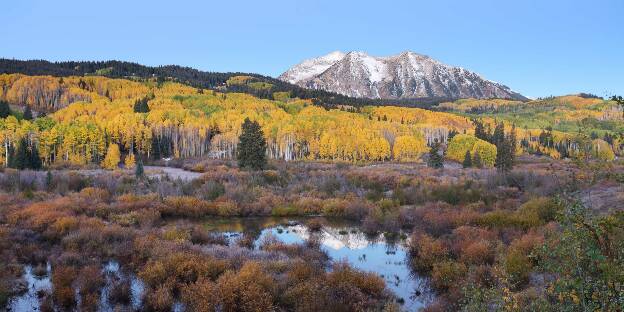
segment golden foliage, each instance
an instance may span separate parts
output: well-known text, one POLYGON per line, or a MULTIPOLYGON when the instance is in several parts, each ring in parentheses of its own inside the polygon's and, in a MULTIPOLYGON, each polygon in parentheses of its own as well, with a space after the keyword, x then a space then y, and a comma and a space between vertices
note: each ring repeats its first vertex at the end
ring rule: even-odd
POLYGON ((482 164, 488 166, 493 166, 495 162, 497 151, 494 145, 470 135, 461 134, 454 136, 449 145, 446 154, 448 158, 459 162, 463 161, 467 151, 469 151, 471 155, 479 154, 482 164))
POLYGON ((112 170, 117 169, 120 162, 120 153, 119 146, 116 144, 110 144, 107 151, 106 156, 102 164, 104 168, 112 170))

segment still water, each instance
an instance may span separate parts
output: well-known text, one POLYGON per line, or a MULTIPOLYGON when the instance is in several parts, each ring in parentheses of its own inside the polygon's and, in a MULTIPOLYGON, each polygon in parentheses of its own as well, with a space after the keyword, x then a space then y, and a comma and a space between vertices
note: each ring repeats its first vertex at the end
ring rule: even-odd
POLYGON ((424 306, 431 299, 426 288, 426 282, 412 271, 408 262, 409 257, 407 245, 409 239, 405 233, 388 239, 383 234, 371 236, 364 234, 359 228, 358 224, 339 220, 324 219, 324 225, 320 231, 311 232, 305 224, 305 220, 289 220, 281 218, 254 218, 252 219, 230 219, 209 221, 205 225, 208 229, 225 234, 231 240, 236 240, 243 233, 255 235, 254 247, 258 248, 263 240, 268 236, 272 236, 285 243, 290 244, 302 243, 313 235, 318 239, 322 248, 333 261, 346 261, 354 267, 364 271, 373 272, 384 278, 388 287, 403 303, 403 309, 410 311, 415 311, 424 306))

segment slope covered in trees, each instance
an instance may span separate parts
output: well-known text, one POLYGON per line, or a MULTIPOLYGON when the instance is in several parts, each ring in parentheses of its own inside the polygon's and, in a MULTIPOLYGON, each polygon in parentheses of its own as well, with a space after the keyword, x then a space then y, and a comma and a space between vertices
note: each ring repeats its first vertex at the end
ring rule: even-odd
POLYGON ((0 59, 0 74, 12 74, 19 73, 32 76, 45 75, 57 77, 80 76, 103 76, 111 78, 124 78, 138 80, 155 79, 159 82, 170 81, 182 83, 196 88, 209 89, 219 88, 221 92, 238 92, 247 93, 265 99, 274 99, 274 95, 286 92, 291 96, 303 99, 314 99, 316 103, 329 108, 338 105, 349 105, 359 107, 370 105, 392 105, 428 108, 435 104, 450 100, 446 98, 427 98, 396 100, 360 99, 320 90, 310 90, 270 77, 257 74, 245 73, 229 73, 207 72, 187 67, 172 65, 152 67, 129 62, 115 61, 103 61, 77 62, 73 61, 61 62, 51 62, 43 60, 30 60, 26 61, 9 59, 0 59), (248 77, 244 82, 251 83, 227 83, 231 78, 248 77), (257 88, 262 84, 267 88, 257 88))
POLYGON ((19 74, 2 74, 0 78, 0 98, 17 107, 31 106, 35 112, 50 112, 46 117, 27 120, 16 114, 0 120, 0 136, 4 149, 1 159, 6 164, 9 151, 23 138, 37 146, 46 166, 59 161, 80 164, 101 163, 110 144, 119 144, 122 159, 128 155, 157 158, 166 157, 198 157, 207 156, 232 159, 235 155, 243 120, 247 118, 259 122, 267 142, 267 157, 275 159, 318 159, 352 161, 415 160, 427 150, 426 143, 438 139, 444 143, 451 129, 469 131, 472 126, 468 119, 446 113, 438 113, 420 109, 393 107, 375 107, 327 109, 314 105, 314 101, 287 97, 282 101, 265 100, 243 93, 224 93, 196 88, 173 82, 159 83, 156 79, 140 82, 123 79, 112 79, 98 76, 76 77, 27 76, 19 74))
MULTIPOLYGON (((497 118, 505 121, 505 133, 509 133, 516 120, 497 115, 467 115, 393 106, 371 106, 357 107, 343 105, 330 109, 316 105, 318 101, 295 98, 288 94, 280 94, 279 100, 262 99, 245 93, 226 93, 151 79, 140 81, 125 79, 114 79, 98 76, 76 77, 28 76, 20 74, 0 74, 0 101, 7 102, 14 108, 9 110, 10 116, 0 119, 0 141, 4 150, 0 153, 0 161, 7 166, 21 139, 26 139, 28 146, 35 146, 45 166, 62 161, 77 164, 102 163, 110 144, 118 144, 120 151, 119 163, 126 163, 125 157, 149 158, 178 157, 208 157, 230 159, 235 157, 243 119, 248 118, 259 123, 266 139, 268 158, 288 160, 307 159, 339 161, 383 161, 387 160, 410 161, 418 160, 436 140, 445 145, 453 134, 462 133, 490 141, 497 118), (29 120, 20 112, 31 107, 35 119, 29 120), (468 117, 480 117, 480 125, 475 130, 476 123, 468 117)), ((622 152, 622 133, 607 131, 601 136, 586 133, 557 131, 551 128, 539 129, 516 123, 518 153, 546 154, 555 158, 570 157, 611 159, 622 152)), ((271 87, 249 77, 235 76, 228 84, 248 84, 259 90, 271 87)), ((446 158, 462 162, 467 150, 462 149, 446 158)), ((488 165, 490 157, 480 152, 481 161, 488 165)))
POLYGON ((522 152, 539 155, 546 155, 556 158, 565 158, 570 157, 583 158, 591 156, 597 157, 597 149, 603 150, 602 158, 610 159, 610 152, 621 156, 624 148, 624 127, 623 106, 613 99, 607 100, 588 94, 572 95, 546 98, 525 102, 502 100, 480 100, 468 99, 442 103, 435 107, 436 110, 452 112, 461 116, 482 120, 483 126, 490 129, 482 129, 492 135, 497 120, 505 123, 505 131, 509 132, 514 124, 517 129, 517 139, 522 152))

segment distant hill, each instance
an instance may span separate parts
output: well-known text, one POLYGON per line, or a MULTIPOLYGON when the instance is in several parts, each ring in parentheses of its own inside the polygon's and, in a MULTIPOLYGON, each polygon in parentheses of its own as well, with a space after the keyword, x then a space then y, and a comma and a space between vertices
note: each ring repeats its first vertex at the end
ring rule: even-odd
POLYGON ((308 89, 270 77, 252 73, 231 72, 227 73, 201 71, 193 68, 174 65, 159 66, 153 67, 130 62, 116 61, 79 61, 51 62, 43 60, 17 60, 4 58, 0 60, 0 74, 4 73, 8 74, 19 73, 33 76, 38 75, 49 75, 59 77, 97 75, 111 78, 154 79, 165 81, 176 81, 196 88, 215 89, 224 92, 238 92, 247 93, 265 99, 274 99, 275 93, 288 92, 289 97, 314 100, 316 104, 328 108, 332 108, 338 105, 349 105, 354 107, 391 105, 409 107, 429 108, 436 104, 451 100, 450 98, 440 97, 432 97, 413 99, 388 100, 382 99, 366 99, 356 98, 322 90, 316 90, 308 89), (248 79, 235 79, 238 77, 248 77, 248 79), (258 88, 258 82, 264 87, 258 88))

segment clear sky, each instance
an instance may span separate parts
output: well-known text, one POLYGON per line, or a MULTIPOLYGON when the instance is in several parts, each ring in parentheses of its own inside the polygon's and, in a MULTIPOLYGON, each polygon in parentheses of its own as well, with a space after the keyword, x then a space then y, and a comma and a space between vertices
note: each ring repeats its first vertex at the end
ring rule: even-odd
POLYGON ((3 0, 0 6, 0 57, 23 59, 74 60, 127 60, 149 65, 179 64, 210 71, 234 71, 253 72, 275 76, 304 59, 322 55, 335 50, 349 51, 356 50, 379 56, 397 54, 405 50, 426 54, 448 64, 460 66, 481 74, 488 79, 500 82, 529 97, 588 92, 603 96, 607 93, 624 94, 624 0, 538 0, 420 1, 416 0, 384 1, 315 0, 209 1, 157 1, 116 0, 98 1, 3 0))

